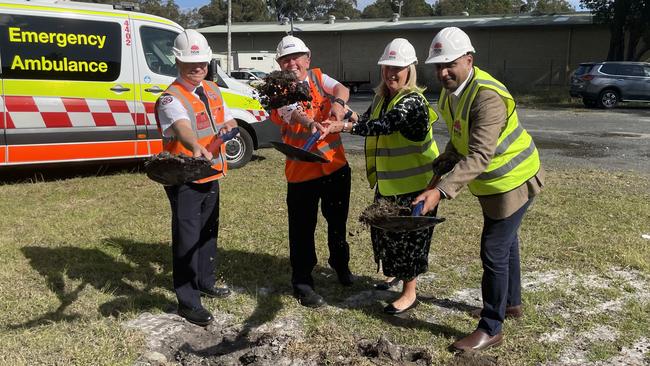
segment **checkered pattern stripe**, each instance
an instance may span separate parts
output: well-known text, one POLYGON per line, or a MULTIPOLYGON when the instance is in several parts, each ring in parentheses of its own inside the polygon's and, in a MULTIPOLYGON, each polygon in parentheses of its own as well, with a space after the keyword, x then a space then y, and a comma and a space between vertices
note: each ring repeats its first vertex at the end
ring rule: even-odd
MULTIPOLYGON (((80 127, 126 126, 139 125, 155 125, 154 109, 155 103, 137 103, 133 101, 95 99, 75 98, 45 97, 19 96, 6 96, 4 101, 6 112, 0 121, 5 128, 47 128, 80 127)), ((3 102, 0 97, 0 111, 3 102)))
POLYGON ((264 110, 246 110, 254 116, 257 121, 261 121, 260 122, 265 120, 268 119, 268 115, 266 111, 264 110))

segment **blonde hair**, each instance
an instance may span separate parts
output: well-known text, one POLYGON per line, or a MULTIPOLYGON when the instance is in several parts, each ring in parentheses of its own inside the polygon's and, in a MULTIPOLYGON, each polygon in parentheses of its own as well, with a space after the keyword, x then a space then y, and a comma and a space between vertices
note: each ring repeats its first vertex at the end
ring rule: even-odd
MULTIPOLYGON (((417 75, 415 63, 408 66, 408 77, 407 81, 402 90, 407 90, 421 93, 427 89, 417 85, 417 75)), ((373 90, 375 94, 381 97, 389 97, 390 93, 382 76, 382 80, 380 82, 373 90)), ((381 67, 385 67, 382 64, 381 67)))

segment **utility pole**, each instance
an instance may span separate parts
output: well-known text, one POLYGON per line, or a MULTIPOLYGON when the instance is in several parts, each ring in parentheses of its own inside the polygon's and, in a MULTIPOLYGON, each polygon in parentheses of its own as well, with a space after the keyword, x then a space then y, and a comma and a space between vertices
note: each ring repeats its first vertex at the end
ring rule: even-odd
POLYGON ((226 73, 230 76, 231 68, 231 25, 232 9, 231 0, 228 0, 227 5, 227 48, 226 73))

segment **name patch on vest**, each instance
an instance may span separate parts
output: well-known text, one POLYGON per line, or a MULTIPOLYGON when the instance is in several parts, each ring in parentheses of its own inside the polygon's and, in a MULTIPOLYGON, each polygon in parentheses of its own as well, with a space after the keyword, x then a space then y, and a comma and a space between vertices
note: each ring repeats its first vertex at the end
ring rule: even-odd
POLYGON ((202 130, 210 127, 210 121, 209 117, 206 112, 199 112, 201 113, 197 113, 195 117, 196 117, 197 129, 202 130))
POLYGON ((462 132, 462 129, 461 124, 459 120, 455 120, 453 123, 452 129, 454 134, 460 136, 462 132))

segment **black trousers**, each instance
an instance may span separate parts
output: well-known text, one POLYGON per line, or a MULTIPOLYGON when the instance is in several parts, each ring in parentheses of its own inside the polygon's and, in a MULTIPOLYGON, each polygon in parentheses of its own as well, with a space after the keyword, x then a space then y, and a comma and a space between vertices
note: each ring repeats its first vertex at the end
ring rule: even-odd
POLYGON ((530 200, 509 217, 497 220, 492 219, 484 215, 484 223, 481 241, 481 258, 483 266, 482 288, 483 308, 478 328, 484 330, 491 336, 498 334, 501 330, 505 315, 506 306, 515 306, 521 304, 521 281, 518 230, 524 215, 532 200, 530 200))
POLYGON ((292 285, 305 284, 313 287, 314 283, 311 273, 317 262, 314 234, 317 222, 319 200, 321 204, 321 211, 327 222, 328 231, 329 265, 335 269, 347 269, 349 262, 349 246, 346 240, 347 230, 346 226, 349 206, 351 183, 351 168, 347 165, 329 175, 308 181, 297 183, 288 183, 287 198, 289 230, 290 259, 292 270, 292 285))
POLYGON ((200 294, 199 290, 212 288, 215 284, 215 264, 217 244, 219 212, 219 186, 218 180, 200 184, 190 183, 182 185, 164 187, 170 202, 172 215, 173 285, 180 306, 196 308, 201 306, 200 294))

